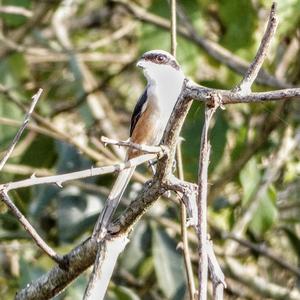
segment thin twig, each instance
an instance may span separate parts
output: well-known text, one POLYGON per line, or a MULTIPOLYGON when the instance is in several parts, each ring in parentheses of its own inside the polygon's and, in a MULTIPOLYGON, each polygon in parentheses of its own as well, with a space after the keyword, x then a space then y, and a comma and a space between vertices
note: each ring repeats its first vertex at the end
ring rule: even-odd
MULTIPOLYGON (((193 272, 190 254, 189 249, 188 241, 187 226, 186 227, 187 214, 185 205, 182 201, 180 204, 180 217, 181 221, 180 223, 181 231, 181 235, 183 246, 183 251, 185 267, 186 271, 188 288, 190 297, 191 300, 195 300, 196 291, 193 272)), ((177 162, 178 176, 180 180, 184 180, 183 165, 182 160, 181 145, 181 141, 179 141, 177 145, 176 158, 177 162)))
POLYGON ((13 140, 5 154, 3 158, 1 159, 0 164, 0 171, 1 171, 6 162, 9 158, 14 149, 22 134, 29 122, 34 109, 43 91, 44 90, 40 88, 36 94, 32 97, 32 102, 23 122, 22 126, 19 129, 13 140))
POLYGON ((0 193, 1 200, 3 201, 20 222, 24 228, 30 235, 39 247, 51 258, 59 264, 63 264, 63 258, 60 256, 49 246, 47 244, 40 236, 34 228, 25 217, 19 210, 12 201, 7 193, 7 192, 2 190, 0 193))
POLYGON ((171 0, 171 54, 175 57, 176 57, 177 43, 176 30, 177 32, 176 15, 176 0, 171 0))
MULTIPOLYGON (((207 242, 207 194, 208 186, 207 181, 208 177, 208 170, 210 151, 210 145, 208 139, 208 132, 211 120, 216 110, 217 106, 210 107, 206 106, 205 109, 205 120, 202 131, 201 135, 200 152, 199 162, 198 181, 198 229, 199 251, 198 279, 199 281, 199 290, 198 294, 199 300, 206 300, 207 298, 208 265, 207 242)), ((218 95, 214 96, 218 98, 218 95)))
POLYGON ((17 6, 13 6, 7 5, 9 6, 0 6, 0 13, 9 14, 21 15, 28 18, 32 17, 33 15, 32 11, 29 10, 23 7, 17 6))
POLYGON ((159 153, 166 150, 166 149, 160 146, 152 146, 140 144, 137 144, 129 141, 119 141, 112 139, 110 139, 104 136, 101 137, 101 143, 102 141, 105 145, 108 144, 114 145, 127 147, 135 149, 145 153, 149 153, 153 154, 155 153, 159 153))
POLYGON ((269 18, 266 30, 260 44, 259 48, 255 57, 253 61, 250 65, 244 77, 240 83, 235 90, 241 93, 246 94, 251 93, 251 87, 257 76, 260 70, 265 59, 272 39, 275 33, 278 24, 278 20, 276 14, 276 3, 273 2, 271 9, 269 18))
POLYGON ((0 191, 3 190, 7 192, 11 190, 32 186, 36 185, 53 183, 61 187, 64 182, 68 181, 96 176, 121 171, 121 170, 133 167, 153 159, 157 158, 157 154, 145 154, 127 161, 123 163, 114 164, 114 165, 92 168, 81 171, 74 172, 60 175, 49 176, 43 177, 35 177, 35 175, 27 179, 14 182, 7 183, 0 185, 0 191))
POLYGON ((213 245, 212 241, 208 240, 207 241, 207 245, 208 265, 209 269, 213 286, 213 299, 216 300, 223 300, 223 294, 224 288, 226 288, 227 287, 224 274, 219 264, 214 252, 213 245))

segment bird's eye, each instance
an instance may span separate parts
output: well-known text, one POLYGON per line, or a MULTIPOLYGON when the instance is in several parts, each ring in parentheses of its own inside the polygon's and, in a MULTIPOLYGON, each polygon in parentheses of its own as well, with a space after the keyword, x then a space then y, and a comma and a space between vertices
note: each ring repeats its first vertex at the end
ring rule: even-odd
POLYGON ((164 62, 166 57, 163 55, 158 55, 156 59, 158 63, 160 63, 164 62))

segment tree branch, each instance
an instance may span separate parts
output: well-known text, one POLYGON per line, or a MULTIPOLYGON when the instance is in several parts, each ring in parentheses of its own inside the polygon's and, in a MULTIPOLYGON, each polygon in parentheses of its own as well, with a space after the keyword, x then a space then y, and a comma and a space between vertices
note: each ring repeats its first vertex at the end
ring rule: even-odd
POLYGON ((145 154, 127 161, 128 162, 120 163, 114 165, 92 168, 86 170, 80 171, 59 175, 50 176, 42 177, 35 177, 34 174, 31 178, 14 182, 7 183, 0 185, 0 191, 3 190, 7 192, 11 190, 32 186, 36 185, 53 183, 61 187, 64 182, 79 179, 101 175, 116 172, 139 165, 150 160, 160 157, 160 154, 145 154))
POLYGON ((32 225, 30 223, 14 204, 7 193, 6 191, 0 190, 0 195, 1 199, 7 206, 19 221, 27 232, 28 232, 33 239, 36 243, 49 257, 55 261, 60 265, 63 266, 64 262, 63 258, 60 256, 49 246, 47 244, 39 235, 32 225))
POLYGON ((259 48, 255 57, 253 61, 250 65, 244 77, 240 83, 236 88, 235 91, 239 92, 243 94, 247 94, 251 93, 251 87, 255 80, 260 70, 265 59, 272 39, 275 34, 276 29, 278 24, 278 20, 276 14, 276 5, 277 4, 273 3, 271 9, 269 18, 266 30, 260 44, 259 48))
MULTIPOLYGON (((217 103, 214 107, 208 107, 206 104, 205 111, 205 120, 202 131, 201 135, 200 152, 198 174, 198 224, 197 228, 199 244, 198 278, 199 282, 199 288, 198 292, 199 300, 206 300, 207 298, 208 265, 207 242, 207 193, 208 189, 207 182, 208 170, 210 151, 210 145, 208 139, 208 132, 211 120, 217 108, 217 103)), ((216 94, 214 97, 218 97, 216 94)))
MULTIPOLYGON (((43 91, 44 90, 40 88, 36 94, 32 97, 32 102, 28 111, 25 116, 25 118, 22 124, 14 138, 8 149, 3 157, 0 162, 0 171, 1 171, 6 162, 9 158, 15 147, 21 136, 23 132, 27 126, 29 122, 34 109, 43 91)), ((0 88, 3 89, 3 88, 4 87, 0 88)))

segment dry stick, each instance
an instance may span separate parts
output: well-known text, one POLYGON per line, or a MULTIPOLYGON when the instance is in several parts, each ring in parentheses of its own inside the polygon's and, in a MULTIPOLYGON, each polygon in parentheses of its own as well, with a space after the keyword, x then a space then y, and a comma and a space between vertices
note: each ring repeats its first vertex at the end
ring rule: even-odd
POLYGON ((176 0, 171 0, 171 36, 171 54, 175 57, 176 57, 177 43, 176 30, 177 32, 176 15, 176 0))
POLYGON ((223 300, 223 294, 224 288, 228 287, 227 286, 225 281, 225 277, 219 264, 214 252, 213 247, 212 241, 207 240, 207 244, 208 262, 208 266, 210 273, 213 286, 213 299, 216 300, 223 300))
POLYGON ((275 33, 278 24, 278 20, 276 14, 276 6, 275 1, 272 5, 267 26, 267 27, 256 55, 253 61, 250 65, 245 75, 240 83, 235 90, 236 91, 241 92, 246 94, 251 93, 251 87, 258 74, 259 70, 260 70, 265 59, 272 39, 275 33))
POLYGON ((208 139, 208 132, 211 119, 216 109, 216 106, 212 107, 205 106, 205 120, 202 131, 201 135, 200 152, 199 162, 198 181, 198 232, 199 248, 198 277, 199 283, 198 300, 206 300, 207 298, 208 265, 207 242, 207 191, 208 187, 207 183, 208 173, 209 158, 210 152, 210 145, 208 139))
POLYGON ((32 102, 30 107, 26 115, 22 125, 19 129, 13 140, 3 158, 1 159, 0 164, 0 172, 13 151, 22 134, 29 122, 34 109, 43 91, 44 90, 40 88, 36 94, 32 97, 32 102))
POLYGON ((24 16, 28 18, 32 17, 33 15, 32 11, 29 10, 25 8, 17 6, 0 6, 0 13, 9 14, 20 15, 24 16))
POLYGON ((137 144, 129 141, 119 141, 102 136, 100 140, 106 145, 107 144, 108 144, 127 147, 132 148, 138 150, 142 152, 149 153, 157 153, 162 152, 167 150, 164 147, 160 146, 152 146, 140 144, 137 144))
POLYGON ((8 183, 0 185, 0 191, 5 191, 7 192, 11 190, 27 187, 35 185, 54 183, 61 187, 63 182, 69 181, 77 179, 86 178, 106 174, 111 173, 135 166, 156 158, 161 156, 165 154, 165 151, 157 154, 145 154, 127 161, 127 162, 120 163, 108 166, 87 169, 87 170, 80 171, 59 175, 50 176, 42 177, 37 177, 33 176, 27 179, 8 183))
POLYGON ((60 265, 62 264, 63 266, 63 258, 56 253, 50 246, 48 246, 46 242, 42 239, 34 228, 25 217, 14 204, 5 190, 0 190, 0 196, 2 201, 6 204, 22 225, 24 228, 30 235, 34 240, 36 243, 46 254, 60 265))
MULTIPOLYGON (((183 245, 183 249, 184 261, 186 271, 188 287, 190 298, 192 300, 196 299, 195 298, 196 291, 193 272, 191 260, 188 243, 188 239, 187 228, 186 224, 187 214, 185 205, 182 201, 180 204, 180 217, 181 221, 180 225, 181 229, 181 236, 183 245)), ((178 171, 178 176, 180 180, 184 180, 183 165, 182 160, 181 145, 181 141, 179 141, 177 145, 176 154, 177 165, 178 171)))
MULTIPOLYGON (((32 237, 35 241, 38 246, 50 257, 58 263, 61 264, 63 260, 52 248, 48 246, 25 217, 18 209, 7 194, 8 190, 5 185, 0 185, 0 194, 2 200, 17 218, 24 228, 32 237)), ((32 102, 30 107, 25 117, 24 121, 22 125, 19 129, 7 151, 2 159, 0 163, 0 172, 13 151, 23 132, 29 122, 34 109, 43 91, 41 87, 36 94, 32 98, 32 102)))

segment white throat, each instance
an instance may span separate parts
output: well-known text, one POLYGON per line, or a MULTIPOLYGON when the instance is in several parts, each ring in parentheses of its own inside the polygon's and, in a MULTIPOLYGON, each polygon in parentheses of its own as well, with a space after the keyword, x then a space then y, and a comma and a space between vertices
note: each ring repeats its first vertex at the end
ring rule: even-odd
POLYGON ((161 116, 161 120, 165 126, 170 116, 178 98, 182 89, 183 82, 185 77, 181 69, 177 70, 169 65, 159 65, 149 62, 144 71, 145 76, 148 82, 148 90, 149 96, 152 95, 156 105, 160 111, 161 116))

